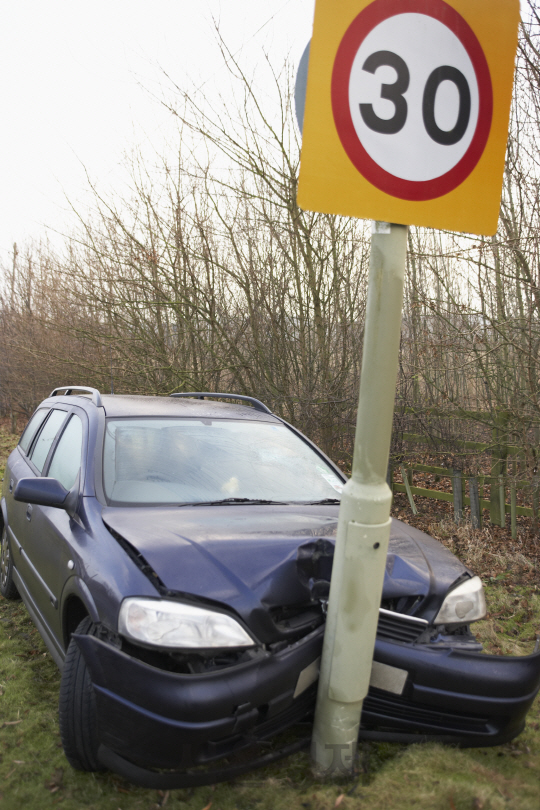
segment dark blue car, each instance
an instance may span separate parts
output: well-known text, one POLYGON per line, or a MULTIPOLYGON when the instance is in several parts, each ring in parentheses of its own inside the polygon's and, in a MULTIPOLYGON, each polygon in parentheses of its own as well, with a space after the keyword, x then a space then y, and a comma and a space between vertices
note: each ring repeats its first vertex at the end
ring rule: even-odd
MULTIPOLYGON (((8 598, 21 597, 61 672, 60 727, 65 754, 74 768, 90 771, 109 768, 142 785, 163 788, 218 781, 300 747, 305 742, 314 705, 339 504, 345 476, 314 444, 255 399, 231 395, 191 394, 168 397, 104 396, 92 388, 58 388, 38 408, 8 461, 2 495, 1 593, 8 598), (275 739, 287 731, 285 743, 277 748, 275 739)), ((540 653, 522 657, 485 656, 469 625, 486 614, 481 581, 434 539, 394 519, 390 542, 369 696, 364 701, 360 737, 373 740, 415 741, 429 739, 472 746, 499 744, 517 735, 540 684, 540 653)))

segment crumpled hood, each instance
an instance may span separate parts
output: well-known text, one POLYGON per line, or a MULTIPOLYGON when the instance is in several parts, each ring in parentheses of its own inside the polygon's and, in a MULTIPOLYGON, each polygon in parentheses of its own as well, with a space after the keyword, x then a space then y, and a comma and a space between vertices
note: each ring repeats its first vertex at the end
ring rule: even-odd
MULTIPOLYGON (((298 575, 296 560, 299 547, 320 538, 336 540, 338 506, 299 506, 229 505, 212 507, 106 508, 102 512, 105 524, 119 534, 140 552, 168 589, 223 603, 237 612, 249 625, 253 614, 269 608, 304 603, 309 600, 309 591, 298 575)), ((467 570, 453 555, 432 538, 398 520, 393 520, 383 593, 383 599, 414 595, 428 596, 424 603, 430 615, 434 613, 451 584, 467 570)))

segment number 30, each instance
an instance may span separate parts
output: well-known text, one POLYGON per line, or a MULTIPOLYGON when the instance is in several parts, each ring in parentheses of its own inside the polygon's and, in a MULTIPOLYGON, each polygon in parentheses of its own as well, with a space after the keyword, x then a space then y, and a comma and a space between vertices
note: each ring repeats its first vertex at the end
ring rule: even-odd
MULTIPOLYGON (((452 145, 460 141, 466 131, 469 122, 471 109, 471 98, 469 86, 466 77, 457 68, 445 65, 435 68, 429 76, 424 89, 422 105, 422 112, 424 124, 427 134, 437 143, 444 145, 452 145), (459 94, 459 111, 455 125, 451 130, 442 130, 437 124, 434 113, 436 95, 440 84, 445 81, 454 82, 459 94)), ((371 129, 382 134, 397 134, 407 122, 408 106, 403 94, 408 90, 410 79, 409 70, 405 61, 395 53, 390 51, 378 51, 367 57, 362 69, 373 74, 379 67, 386 65, 394 68, 398 77, 394 83, 381 85, 380 97, 389 100, 394 104, 394 115, 386 120, 376 115, 371 104, 359 104, 360 112, 365 123, 371 129)))

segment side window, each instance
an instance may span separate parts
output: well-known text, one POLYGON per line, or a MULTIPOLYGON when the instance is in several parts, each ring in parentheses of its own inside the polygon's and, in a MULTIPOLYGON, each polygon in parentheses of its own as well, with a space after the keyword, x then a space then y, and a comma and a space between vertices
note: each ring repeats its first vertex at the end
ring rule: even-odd
POLYGON ((83 439, 83 427, 81 419, 77 415, 72 415, 56 447, 48 472, 48 476, 56 478, 68 491, 73 486, 80 468, 81 462, 83 439))
POLYGON ((23 452, 27 453, 33 439, 42 422, 49 412, 48 409, 43 408, 36 411, 31 418, 26 427, 20 440, 19 445, 23 452))
POLYGON ((41 474, 44 464, 52 444, 57 434, 67 415, 65 411, 59 410, 52 410, 39 435, 30 454, 30 459, 41 474))

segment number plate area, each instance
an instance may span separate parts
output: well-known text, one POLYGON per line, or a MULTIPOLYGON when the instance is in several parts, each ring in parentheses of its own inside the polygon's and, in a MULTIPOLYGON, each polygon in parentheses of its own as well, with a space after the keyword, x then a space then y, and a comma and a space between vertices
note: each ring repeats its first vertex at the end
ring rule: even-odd
MULTIPOLYGON (((369 685, 376 688, 398 695, 402 695, 408 676, 408 671, 396 667, 373 661, 369 685)), ((319 657, 300 672, 293 697, 296 698, 301 694, 318 679, 321 659, 319 657)))
POLYGON ((408 671, 388 665, 374 661, 372 667, 370 682, 370 686, 398 695, 402 695, 408 675, 408 671))

